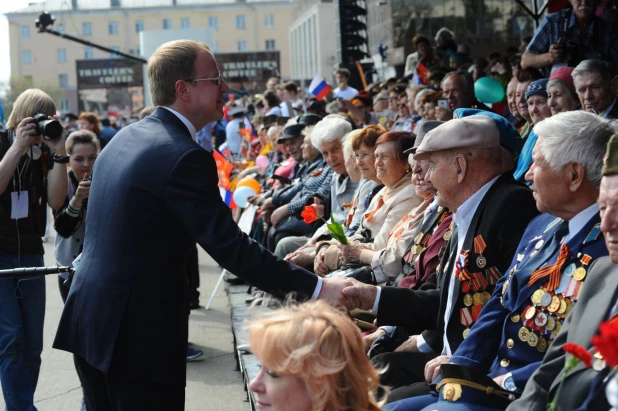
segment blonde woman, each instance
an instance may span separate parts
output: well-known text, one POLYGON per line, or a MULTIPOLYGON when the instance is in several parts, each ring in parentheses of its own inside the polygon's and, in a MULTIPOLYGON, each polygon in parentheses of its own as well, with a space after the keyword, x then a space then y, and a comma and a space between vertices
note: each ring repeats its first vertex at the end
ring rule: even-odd
POLYGON ((258 319, 252 320, 249 326, 250 334, 249 338, 251 349, 261 362, 262 367, 258 375, 251 381, 249 388, 254 392, 258 408, 276 411, 333 411, 337 410, 378 411, 382 403, 376 399, 379 386, 379 374, 367 358, 359 329, 345 314, 324 303, 318 301, 278 309, 258 319))

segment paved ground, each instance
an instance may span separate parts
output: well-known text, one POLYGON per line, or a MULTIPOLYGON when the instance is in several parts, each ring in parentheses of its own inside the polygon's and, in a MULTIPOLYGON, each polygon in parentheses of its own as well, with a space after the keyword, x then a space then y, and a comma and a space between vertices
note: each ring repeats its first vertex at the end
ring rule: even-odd
MULTIPOLYGON (((222 285, 216 296, 210 311, 202 309, 192 311, 190 318, 190 341, 204 352, 202 361, 188 364, 187 374, 186 411, 248 411, 249 407, 243 387, 240 373, 235 370, 236 365, 233 352, 233 340, 228 299, 222 285)), ((71 355, 65 352, 52 349, 51 346, 59 320, 63 305, 57 286, 56 276, 47 276, 47 290, 44 349, 39 383, 35 396, 35 405, 41 411, 78 411, 82 395, 78 378, 74 369, 71 355)), ((212 259, 198 247, 200 254, 201 290, 201 305, 206 304, 220 273, 220 269, 212 259)), ((45 258, 46 265, 53 265, 53 238, 45 244, 46 253, 45 258)), ((5 402, 0 396, 0 410, 4 410, 5 402)))

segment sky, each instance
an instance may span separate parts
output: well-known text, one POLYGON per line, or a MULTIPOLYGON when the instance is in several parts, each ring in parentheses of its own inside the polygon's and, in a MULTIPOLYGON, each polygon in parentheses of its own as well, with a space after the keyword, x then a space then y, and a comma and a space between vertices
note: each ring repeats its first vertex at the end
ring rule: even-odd
POLYGON ((29 3, 35 3, 40 1, 38 0, 0 0, 0 25, 0 60, 3 64, 0 64, 0 82, 7 82, 10 77, 10 51, 8 22, 4 14, 4 13, 21 9, 27 7, 29 3))

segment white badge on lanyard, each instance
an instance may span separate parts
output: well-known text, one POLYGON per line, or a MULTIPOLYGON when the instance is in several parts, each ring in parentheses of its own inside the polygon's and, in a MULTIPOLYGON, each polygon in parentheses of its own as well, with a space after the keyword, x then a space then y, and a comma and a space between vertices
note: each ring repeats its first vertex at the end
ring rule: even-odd
POLYGON ((28 191, 19 191, 15 192, 11 192, 11 202, 12 200, 11 209, 11 219, 17 220, 18 219, 27 218, 29 209, 29 200, 28 191))

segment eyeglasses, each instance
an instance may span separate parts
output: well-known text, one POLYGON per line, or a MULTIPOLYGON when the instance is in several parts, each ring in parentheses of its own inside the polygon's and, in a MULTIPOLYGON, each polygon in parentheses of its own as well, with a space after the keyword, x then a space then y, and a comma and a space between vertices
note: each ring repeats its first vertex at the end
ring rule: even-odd
POLYGON ((216 84, 218 86, 220 86, 223 81, 224 81, 220 73, 219 76, 215 78, 210 78, 190 79, 186 79, 183 81, 188 82, 193 82, 208 81, 215 82, 212 84, 216 84))

